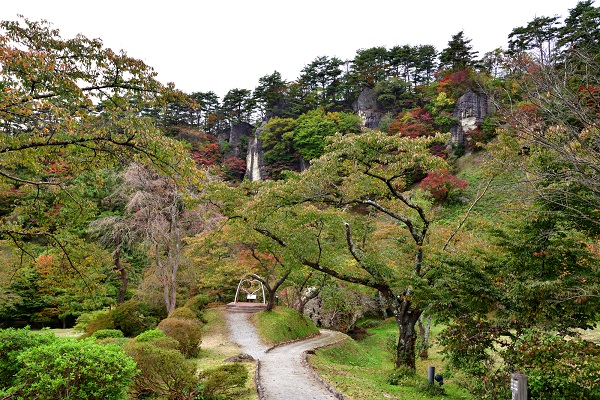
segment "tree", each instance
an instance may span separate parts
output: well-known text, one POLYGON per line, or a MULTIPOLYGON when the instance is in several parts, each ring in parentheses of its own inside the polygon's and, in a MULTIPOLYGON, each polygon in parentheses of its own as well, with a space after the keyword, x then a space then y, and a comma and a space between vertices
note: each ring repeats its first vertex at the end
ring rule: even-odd
POLYGON ((325 146, 325 138, 332 136, 337 132, 344 133, 355 133, 359 131, 360 125, 360 119, 356 115, 340 112, 325 112, 324 108, 320 108, 315 110, 307 112, 296 119, 293 134, 293 142, 294 148, 303 160, 309 161, 321 155, 325 146))
POLYGON ((358 77, 359 86, 373 87, 377 82, 386 78, 389 74, 390 63, 389 60, 390 56, 388 50, 384 47, 373 47, 373 48, 357 50, 356 55, 353 61, 352 66, 353 73, 358 77))
POLYGON ((308 92, 312 93, 316 100, 315 106, 324 108, 327 110, 337 110, 336 106, 338 102, 339 92, 339 87, 341 84, 342 71, 340 67, 344 64, 341 60, 335 57, 329 58, 325 56, 318 57, 302 69, 299 79, 300 84, 304 86, 308 92))
POLYGON ((117 297, 117 305, 122 304, 125 300, 125 296, 127 291, 129 280, 129 275, 126 267, 124 264, 122 254, 132 245, 133 241, 132 233, 124 217, 115 215, 101 218, 94 221, 90 224, 90 230, 92 234, 97 237, 99 242, 106 247, 113 248, 112 254, 114 269, 119 275, 121 279, 121 283, 117 297))
MULTIPOLYGON (((320 158, 315 159, 308 170, 298 175, 290 175, 286 181, 264 183, 263 187, 258 186, 227 197, 222 196, 222 212, 239 223, 245 223, 283 249, 296 262, 344 281, 362 285, 382 293, 389 308, 393 310, 400 334, 397 349, 397 364, 415 368, 415 326, 422 312, 419 298, 428 266, 424 263, 425 245, 431 222, 428 216, 427 202, 410 188, 415 171, 425 172, 441 168, 446 162, 428 152, 428 147, 444 137, 411 139, 378 132, 368 132, 361 134, 335 135, 331 144, 320 158)), ((221 187, 220 194, 226 193, 221 187)))
POLYGON ((204 132, 215 135, 220 129, 221 116, 220 118, 220 105, 218 96, 214 92, 211 91, 207 92, 194 92, 188 96, 197 103, 200 109, 197 115, 196 127, 204 132))
POLYGON ((187 210, 185 204, 184 197, 191 197, 183 188, 178 187, 174 181, 151 170, 136 164, 132 164, 123 175, 124 184, 114 196, 119 197, 125 202, 124 213, 123 217, 107 217, 97 221, 93 224, 96 229, 104 233, 104 238, 117 247, 122 246, 128 242, 135 241, 144 242, 149 248, 149 252, 154 260, 154 274, 160 283, 166 308, 167 314, 171 314, 176 307, 176 301, 178 274, 185 234, 199 228, 201 224, 200 218, 187 210))
POLYGON ((472 46, 470 45, 471 39, 464 38, 464 31, 461 31, 451 37, 453 38, 448 43, 448 47, 442 50, 439 57, 440 65, 441 67, 445 67, 454 70, 463 70, 472 67, 475 63, 474 58, 478 52, 472 50, 472 46))
POLYGON ((224 96, 223 100, 222 109, 225 113, 226 117, 230 124, 233 124, 241 122, 249 122, 255 105, 255 100, 252 98, 251 91, 247 89, 232 89, 224 96))
POLYGON ((287 90, 287 83, 282 78, 280 73, 274 70, 273 74, 264 76, 259 79, 259 84, 255 89, 253 95, 257 105, 262 109, 263 115, 263 119, 268 119, 281 113, 281 110, 284 106, 284 102, 287 90))
POLYGON ((547 63, 552 61, 555 55, 556 49, 555 50, 556 37, 559 30, 557 26, 558 24, 558 17, 538 17, 528 23, 526 27, 522 27, 514 28, 509 35, 509 50, 513 52, 527 51, 533 49, 537 50, 537 55, 542 64, 547 63))
POLYGON ((569 10, 569 15, 564 21, 564 25, 558 29, 558 38, 557 45, 560 47, 566 47, 566 51, 573 49, 579 49, 586 48, 590 51, 594 51, 598 52, 598 44, 600 40, 600 7, 593 7, 594 2, 591 0, 579 1, 574 8, 569 10))
POLYGON ((145 164, 151 164, 164 172, 181 178, 189 177, 194 168, 187 152, 182 145, 166 137, 150 118, 141 116, 140 111, 162 103, 175 89, 162 86, 156 79, 152 68, 122 52, 118 53, 103 47, 100 39, 89 39, 81 35, 71 39, 63 39, 49 23, 23 20, 0 22, 0 62, 2 69, 0 82, 0 190, 18 191, 22 195, 19 210, 13 204, 5 213, 12 216, 0 219, 0 236, 9 239, 25 253, 29 252, 25 247, 32 237, 47 236, 49 245, 59 248, 62 244, 52 235, 58 227, 51 218, 32 220, 20 214, 25 209, 34 210, 41 198, 56 198, 63 196, 79 206, 80 214, 86 215, 84 193, 69 190, 71 183, 92 165, 99 167, 119 167, 122 160, 134 159, 145 164))
POLYGON ((523 100, 514 107, 503 109, 504 125, 500 137, 506 151, 499 150, 498 157, 526 172, 526 177, 539 200, 544 202, 549 210, 567 217, 594 233, 600 232, 600 185, 598 163, 600 157, 598 125, 600 105, 597 95, 600 91, 600 67, 594 56, 582 51, 573 54, 564 64, 554 66, 537 63, 532 59, 527 63, 517 63, 520 73, 520 94, 523 100))

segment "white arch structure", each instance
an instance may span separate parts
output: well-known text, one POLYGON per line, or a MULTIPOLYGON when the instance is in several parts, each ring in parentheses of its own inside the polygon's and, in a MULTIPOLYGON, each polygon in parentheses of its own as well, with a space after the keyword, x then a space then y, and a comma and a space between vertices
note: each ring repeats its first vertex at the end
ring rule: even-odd
POLYGON ((238 301, 238 297, 240 290, 245 293, 248 300, 252 299, 256 299, 256 292, 262 291, 262 303, 266 305, 266 301, 264 287, 262 280, 258 275, 254 274, 249 274, 240 280, 236 292, 234 302, 235 305, 238 301), (257 288, 253 289, 255 281, 261 285, 257 288), (244 283, 249 283, 249 288, 243 287, 244 283))

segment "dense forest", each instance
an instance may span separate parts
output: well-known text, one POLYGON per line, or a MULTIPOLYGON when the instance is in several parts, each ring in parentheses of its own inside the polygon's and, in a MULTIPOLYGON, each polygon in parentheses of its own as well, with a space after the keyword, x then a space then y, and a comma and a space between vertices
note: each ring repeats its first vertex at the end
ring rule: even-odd
MULTIPOLYGON (((260 78, 254 90, 234 88, 221 99, 213 92, 186 93, 157 81, 152 67, 87 37, 63 38, 51 24, 25 19, 0 22, 0 327, 69 327, 83 323, 88 335, 109 328, 133 337, 197 308, 232 301, 240 278, 255 273, 265 286, 269 310, 278 302, 309 316, 317 325, 350 333, 362 317, 393 318, 398 327, 393 360, 396 368, 415 368, 415 359, 427 356, 429 330, 434 323, 445 326, 440 336, 449 370, 464 377, 464 385, 476 398, 507 399, 510 372, 529 374, 532 398, 600 398, 600 344, 585 336, 600 320, 600 8, 585 0, 561 17, 537 17, 510 33, 507 46, 479 56, 462 31, 452 36, 441 51, 429 45, 359 48, 351 61, 323 55, 307 63, 295 81, 284 81, 278 71, 260 78)), ((14 380, 6 378, 0 389, 9 396, 14 380)), ((0 377, 10 376, 0 356, 0 377)))

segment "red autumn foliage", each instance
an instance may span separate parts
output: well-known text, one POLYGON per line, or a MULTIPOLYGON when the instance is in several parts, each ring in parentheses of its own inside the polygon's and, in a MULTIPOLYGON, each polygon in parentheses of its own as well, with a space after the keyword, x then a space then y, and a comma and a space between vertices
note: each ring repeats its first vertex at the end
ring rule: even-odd
POLYGON ((197 165, 202 166, 210 166, 216 164, 219 160, 221 156, 221 152, 220 147, 216 142, 212 143, 208 143, 201 147, 197 150, 192 151, 192 156, 197 165))
POLYGON ((600 86, 596 85, 584 85, 579 88, 579 93, 581 101, 585 106, 590 108, 595 111, 596 114, 600 114, 600 86))
POLYGON ((472 72, 467 70, 460 70, 442 77, 439 82, 437 89, 437 93, 446 92, 448 96, 455 99, 461 96, 468 89, 473 87, 474 81, 472 76, 472 72))
POLYGON ((228 177, 242 179, 246 171, 246 163, 243 159, 236 157, 230 157, 224 161, 223 166, 224 171, 228 177))
POLYGON ((468 184, 466 181, 462 180, 451 174, 446 170, 441 170, 437 171, 432 171, 420 182, 419 187, 430 192, 433 197, 438 201, 443 201, 447 198, 450 191, 457 189, 462 189, 466 188, 468 184))
POLYGON ((396 134, 398 133, 404 136, 415 138, 415 137, 430 136, 435 134, 434 124, 434 120, 431 114, 423 108, 416 108, 407 112, 407 113, 398 115, 393 122, 390 123, 388 127, 388 133, 392 134, 396 134))

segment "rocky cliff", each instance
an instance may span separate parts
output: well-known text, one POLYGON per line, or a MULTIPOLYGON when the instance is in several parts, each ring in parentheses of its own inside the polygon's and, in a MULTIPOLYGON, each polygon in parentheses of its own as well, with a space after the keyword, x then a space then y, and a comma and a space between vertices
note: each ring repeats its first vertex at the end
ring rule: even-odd
POLYGON ((469 132, 479 129, 486 115, 492 111, 488 96, 484 93, 478 93, 470 89, 466 93, 457 100, 453 116, 460 122, 451 128, 451 140, 453 144, 463 147, 466 146, 469 139, 469 132))
POLYGON ((383 116, 385 115, 385 111, 377 101, 377 97, 373 90, 369 88, 363 89, 358 98, 353 105, 353 110, 358 114, 362 121, 363 126, 370 129, 377 129, 383 116))

